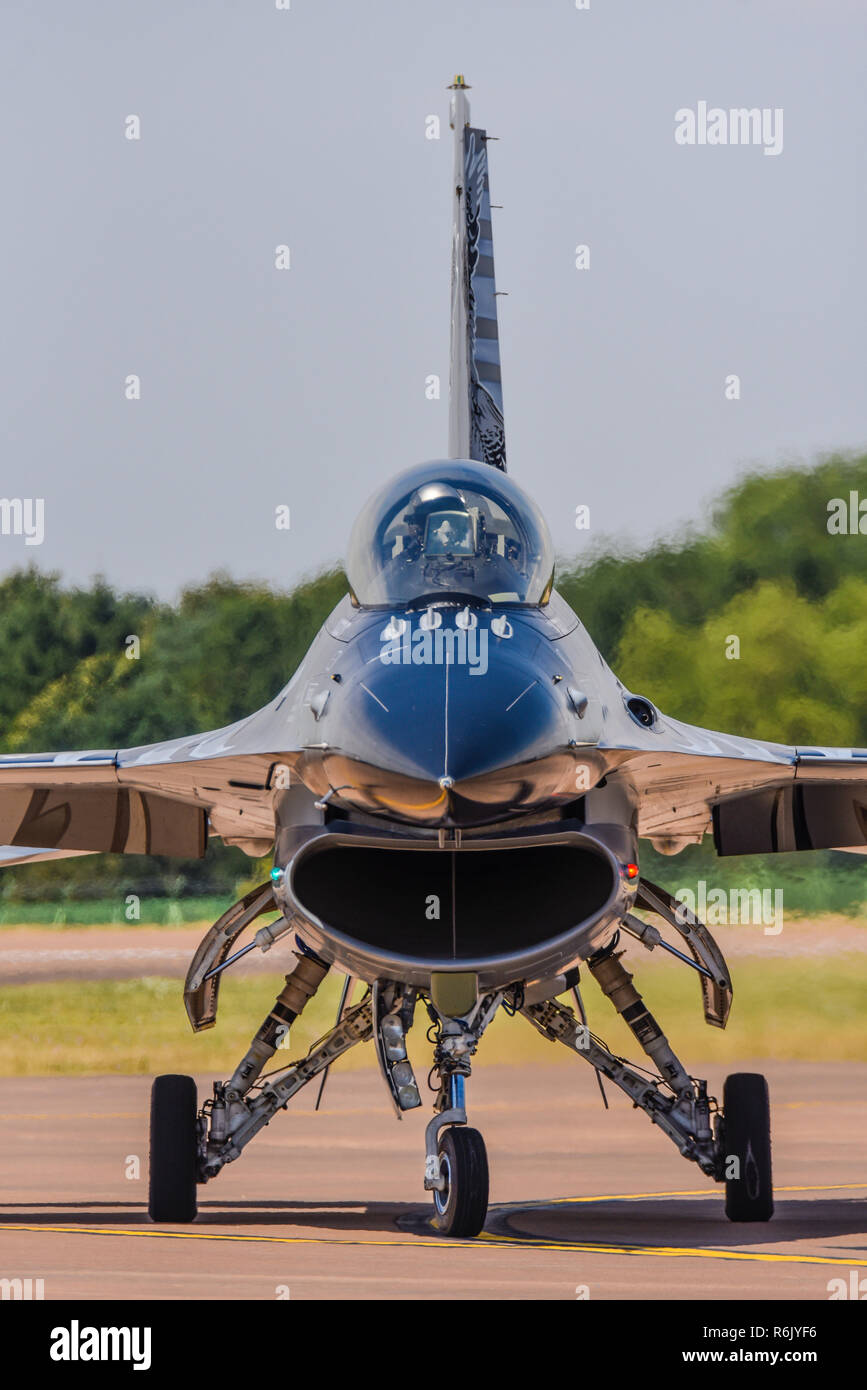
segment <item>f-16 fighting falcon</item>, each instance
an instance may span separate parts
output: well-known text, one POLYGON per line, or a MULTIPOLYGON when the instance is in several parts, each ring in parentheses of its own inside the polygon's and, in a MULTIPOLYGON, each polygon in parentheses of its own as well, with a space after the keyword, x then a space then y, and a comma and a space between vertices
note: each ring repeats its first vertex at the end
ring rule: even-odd
POLYGON ((425 1132, 423 1179, 440 1232, 472 1238, 484 1227, 488 1201, 488 1165, 483 1137, 468 1124, 471 1063, 496 1012, 518 1016, 618 1088, 710 1179, 725 1184, 727 1216, 733 1221, 767 1221, 773 1213, 769 1103, 765 1078, 749 1072, 730 1075, 718 1100, 680 1061, 622 962, 624 934, 697 972, 707 1024, 724 1029, 733 999, 729 970, 704 924, 640 872, 639 837, 669 855, 711 833, 718 855, 867 847, 867 750, 774 744, 705 730, 665 716, 647 695, 625 689, 554 586, 553 546, 540 510, 507 473, 486 133, 471 124, 466 82, 459 75, 450 89, 454 146, 449 458, 412 466, 374 493, 354 525, 344 561, 350 591, 330 614, 292 679, 266 707, 225 728, 131 749, 6 755, 0 761, 0 855, 6 864, 96 851, 203 857, 210 836, 260 857, 273 853, 271 877, 228 910, 203 938, 186 975, 185 1006, 195 1032, 216 1025, 221 978, 239 956, 287 937, 297 953, 284 987, 235 1068, 201 1103, 190 1076, 159 1075, 152 1086, 149 1211, 157 1223, 194 1220, 197 1186, 215 1180, 304 1085, 319 1079, 349 1049, 370 1039, 397 1116, 423 1104, 406 1045, 411 1026, 427 1029, 436 1102, 425 1132), (302 1057, 273 1066, 279 1045, 331 969, 346 977, 335 1026, 302 1057), (582 990, 598 987, 635 1036, 641 1067, 614 1055, 587 1025, 582 990))

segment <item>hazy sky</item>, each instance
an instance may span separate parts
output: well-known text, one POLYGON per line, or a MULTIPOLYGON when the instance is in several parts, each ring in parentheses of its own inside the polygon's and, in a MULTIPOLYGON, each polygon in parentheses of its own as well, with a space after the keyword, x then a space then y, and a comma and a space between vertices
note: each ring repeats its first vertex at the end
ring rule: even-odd
POLYGON ((367 0, 293 0, 287 12, 264 0, 81 0, 75 4, 4 0, 0 22, 0 105, 3 131, 2 340, 3 496, 45 498, 45 543, 0 535, 0 571, 31 561, 80 582, 101 571, 118 585, 170 594, 219 568, 285 585, 341 555, 355 511, 389 473, 446 452, 451 148, 446 87, 457 70, 471 83, 472 120, 500 139, 489 147, 498 290, 509 470, 543 505, 561 554, 577 554, 589 542, 572 524, 577 504, 591 506, 591 534, 641 541, 702 517, 704 504, 746 467, 867 442, 864 219, 867 6, 841 0, 592 0, 587 12, 568 0, 367 0), (783 148, 677 145, 674 112, 698 106, 783 108, 783 148), (142 400, 123 398, 128 373, 141 375, 142 400), (426 400, 425 377, 442 375, 442 399, 426 400), (291 247, 291 270, 274 269, 275 246, 291 247), (277 505, 291 506, 291 531, 274 528, 277 505), (442 139, 425 139, 425 117, 441 116, 442 139), (740 375, 741 400, 724 398, 727 374, 740 375), (127 115, 141 117, 141 140, 124 138, 127 115), (590 245, 590 269, 575 269, 576 244, 590 245))

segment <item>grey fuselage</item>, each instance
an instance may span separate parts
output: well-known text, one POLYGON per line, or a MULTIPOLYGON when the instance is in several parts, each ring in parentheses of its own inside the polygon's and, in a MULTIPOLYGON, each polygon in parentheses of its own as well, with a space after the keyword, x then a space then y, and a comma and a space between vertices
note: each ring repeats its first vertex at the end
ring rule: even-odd
POLYGON ((637 852, 635 801, 626 783, 607 784, 603 734, 614 725, 627 735, 633 725, 625 691, 568 605, 555 591, 544 608, 496 607, 445 594, 422 606, 375 609, 356 607, 347 596, 328 618, 283 697, 299 751, 278 802, 275 865, 284 871, 276 896, 308 946, 349 973, 371 981, 384 976, 428 987, 432 971, 474 971, 482 989, 542 980, 565 972, 607 942, 635 897, 637 852))

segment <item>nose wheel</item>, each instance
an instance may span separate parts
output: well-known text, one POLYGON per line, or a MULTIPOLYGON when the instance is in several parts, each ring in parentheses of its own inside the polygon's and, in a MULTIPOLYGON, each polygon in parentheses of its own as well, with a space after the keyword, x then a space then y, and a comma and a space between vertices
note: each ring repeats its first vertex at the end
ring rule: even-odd
POLYGON ((438 1146, 440 1173, 445 1182, 441 1189, 434 1189, 435 1226, 444 1234, 459 1237, 476 1237, 483 1228, 487 1213, 489 1193, 489 1177, 487 1156, 484 1141, 478 1130, 461 1126, 453 1126, 443 1131, 438 1146))

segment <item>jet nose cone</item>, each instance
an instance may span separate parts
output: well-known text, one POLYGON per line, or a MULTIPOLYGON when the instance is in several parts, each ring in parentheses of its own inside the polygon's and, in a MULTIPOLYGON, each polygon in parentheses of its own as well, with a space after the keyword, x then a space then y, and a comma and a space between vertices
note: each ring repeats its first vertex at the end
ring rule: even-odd
POLYGON ((553 688, 548 687, 527 660, 514 658, 489 669, 484 678, 475 678, 463 667, 447 667, 446 688, 443 701, 443 728, 444 774, 457 785, 549 753, 565 741, 562 713, 553 688))
POLYGON ((354 683, 351 702, 351 746, 356 757, 386 774, 423 781, 433 794, 421 799, 428 823, 468 823, 478 817, 478 806, 489 820, 493 808, 518 797, 517 811, 535 803, 544 781, 546 797, 572 765, 566 749, 573 734, 564 692, 533 661, 534 642, 529 650, 517 640, 494 641, 483 617, 464 642, 417 644, 397 641, 369 656, 354 683))

